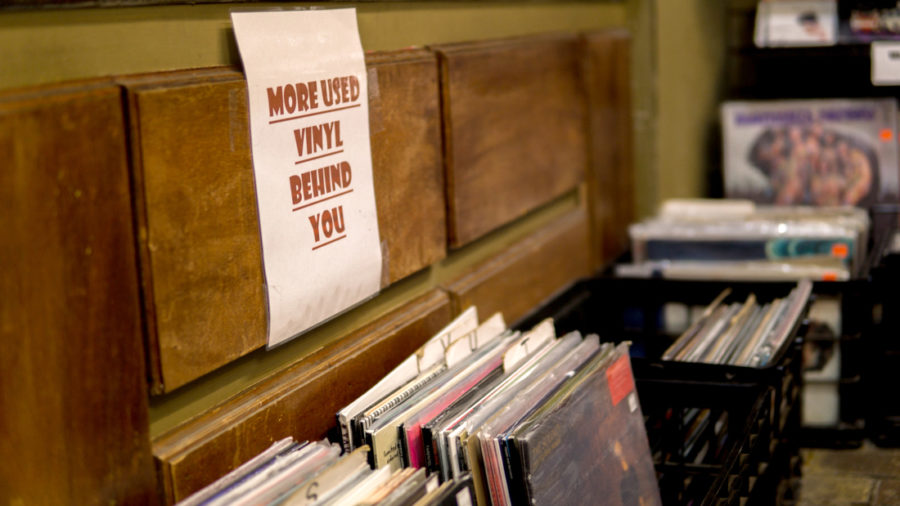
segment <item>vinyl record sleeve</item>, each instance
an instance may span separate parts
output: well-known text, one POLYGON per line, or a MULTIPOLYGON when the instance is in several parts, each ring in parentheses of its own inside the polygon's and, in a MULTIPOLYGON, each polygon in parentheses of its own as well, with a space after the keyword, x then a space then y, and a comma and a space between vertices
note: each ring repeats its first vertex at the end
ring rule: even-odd
POLYGON ((825 205, 845 204, 865 207, 898 200, 897 100, 891 98, 877 99, 783 100, 767 101, 726 102, 721 109, 725 195, 730 198, 744 198, 763 203, 825 205))
POLYGON ((513 432, 514 445, 519 452, 523 470, 522 478, 526 485, 530 504, 595 504, 598 498, 603 498, 603 503, 612 506, 661 504, 657 481, 643 418, 637 398, 626 345, 616 346, 612 359, 597 357, 544 405, 513 432))

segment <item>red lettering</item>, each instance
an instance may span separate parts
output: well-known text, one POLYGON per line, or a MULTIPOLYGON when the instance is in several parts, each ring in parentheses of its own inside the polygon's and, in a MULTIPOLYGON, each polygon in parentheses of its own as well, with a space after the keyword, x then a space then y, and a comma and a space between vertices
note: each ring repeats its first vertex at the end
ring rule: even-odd
POLYGON ((348 162, 344 161, 340 163, 341 177, 341 185, 345 188, 349 186, 352 177, 350 165, 348 162))
POLYGON ((318 107, 318 102, 317 85, 315 81, 311 81, 309 84, 309 88, 310 108, 313 109, 318 107))
POLYGON ((333 189, 331 176, 331 172, 327 166, 319 169, 320 173, 320 178, 324 180, 325 184, 325 188, 326 192, 331 192, 333 189))
MULTIPOLYGON (((286 114, 290 114, 296 111, 300 112, 318 108, 319 102, 319 83, 311 81, 307 83, 295 83, 266 89, 266 94, 270 117, 286 114)), ((336 101, 340 103, 341 97, 339 91, 341 77, 330 80, 321 80, 321 88, 324 102, 329 106, 336 101)))
POLYGON ((305 172, 301 175, 303 190, 303 199, 308 200, 312 197, 311 190, 311 185, 310 176, 309 172, 305 172))
POLYGON ((284 89, 284 104, 287 110, 287 113, 293 113, 296 107, 297 103, 297 98, 295 88, 291 85, 287 85, 284 89))
POLYGON ((277 89, 267 88, 267 93, 270 117, 280 114, 284 114, 284 109, 282 87, 278 85, 277 89))
POLYGON ((324 103, 326 107, 330 107, 333 103, 334 98, 333 95, 333 91, 328 85, 328 80, 321 80, 322 98, 324 103))
POLYGON ((331 213, 326 209, 320 216, 321 231, 323 232, 326 238, 330 238, 333 232, 333 224, 332 217, 331 213))
POLYGON ((356 76, 351 75, 349 78, 350 82, 350 87, 351 101, 355 101, 359 98, 360 90, 360 85, 359 81, 356 76))
POLYGON ((345 76, 340 78, 341 88, 341 92, 342 102, 346 103, 350 101, 349 82, 349 78, 345 76))
POLYGON ((327 149, 332 149, 333 130, 333 126, 335 122, 328 123, 322 124, 323 130, 324 128, 325 138, 327 142, 327 149))
POLYGON ((331 85, 334 91, 335 95, 335 104, 341 104, 341 98, 339 90, 340 90, 340 78, 335 78, 331 80, 331 85))
POLYGON ((314 149, 310 152, 319 150, 324 149, 323 139, 322 135, 323 131, 322 125, 315 125, 310 128, 313 136, 313 141, 314 149))
POLYGON ((313 189, 313 195, 317 197, 318 196, 325 193, 324 180, 321 176, 321 171, 311 171, 311 185, 313 189))
POLYGON ((331 174, 330 178, 333 182, 335 186, 341 186, 340 171, 340 167, 337 165, 332 165, 326 168, 331 174))
POLYGON ((319 242, 321 238, 328 239, 336 232, 341 235, 345 230, 345 224, 342 206, 338 206, 329 210, 325 210, 318 214, 308 217, 313 230, 315 242, 319 242))
POLYGON ((304 152, 303 147, 304 140, 306 128, 302 129, 296 129, 293 131, 294 133, 296 145, 297 146, 298 156, 302 157, 304 152))
POLYGON ((342 206, 338 206, 337 208, 332 209, 332 213, 334 221, 334 227, 336 232, 340 234, 344 232, 345 228, 343 215, 342 206))
POLYGON ((297 83, 296 85, 297 91, 298 111, 304 111, 308 110, 308 105, 309 95, 307 87, 302 83, 297 83))
POLYGON ((319 227, 318 229, 319 221, 319 215, 313 215, 308 217, 311 224, 313 230, 314 236, 314 241, 317 242, 319 241, 319 227))
POLYGON ((298 204, 303 201, 302 196, 301 185, 302 185, 300 177, 293 175, 289 179, 291 190, 293 204, 298 204))

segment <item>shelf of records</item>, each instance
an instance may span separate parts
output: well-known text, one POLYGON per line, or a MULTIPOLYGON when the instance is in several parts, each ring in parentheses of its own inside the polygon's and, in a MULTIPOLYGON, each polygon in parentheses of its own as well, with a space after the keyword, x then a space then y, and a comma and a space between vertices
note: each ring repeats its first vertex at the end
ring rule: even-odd
POLYGON ((763 285, 757 294, 747 286, 708 286, 693 295, 707 304, 678 336, 656 332, 651 342, 639 340, 624 326, 599 338, 589 317, 600 309, 578 289, 595 280, 584 280, 542 306, 510 329, 498 313, 479 323, 476 307, 470 307, 368 390, 337 413, 333 440, 300 443, 284 439, 180 504, 344 504, 417 505, 594 504, 602 496, 605 504, 771 504, 796 471, 796 451, 790 440, 798 378, 798 341, 809 300, 811 283, 763 285), (664 348, 672 352, 647 360, 646 351, 664 348))

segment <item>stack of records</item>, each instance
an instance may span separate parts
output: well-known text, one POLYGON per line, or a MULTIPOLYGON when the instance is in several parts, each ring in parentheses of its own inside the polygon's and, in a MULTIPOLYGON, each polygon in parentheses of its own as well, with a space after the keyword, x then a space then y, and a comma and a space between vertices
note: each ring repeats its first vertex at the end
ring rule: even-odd
POLYGON ((337 414, 346 452, 369 445, 372 468, 394 470, 407 467, 423 471, 444 483, 470 483, 478 504, 565 504, 594 503, 602 496, 610 504, 660 504, 657 482, 625 345, 601 344, 595 335, 583 339, 576 331, 557 339, 552 321, 545 320, 526 333, 508 331, 499 314, 478 326, 474 308, 470 308, 385 378, 337 414))
POLYGON ((368 447, 362 447, 340 459, 340 446, 326 441, 311 443, 295 443, 290 437, 275 443, 266 450, 224 477, 179 503, 180 506, 253 505, 322 505, 355 504, 395 506, 408 505, 472 505, 471 479, 466 477, 439 485, 436 477, 426 478, 424 470, 406 469, 392 471, 387 467, 372 471, 368 463, 368 447))
POLYGON ((742 302, 722 304, 731 291, 727 289, 717 297, 676 341, 663 354, 662 359, 689 362, 696 362, 765 368, 794 332, 807 307, 812 287, 811 281, 803 280, 784 298, 779 298, 764 304, 759 304, 752 293, 742 302))
POLYGON ((601 344, 596 334, 584 338, 576 331, 557 339, 552 320, 544 320, 528 332, 510 331, 499 313, 479 325, 476 308, 469 308, 370 389, 336 414, 342 442, 295 443, 288 437, 185 501, 181 504, 335 505, 339 504, 418 505, 596 504, 598 500, 611 505, 660 505, 659 490, 626 345, 601 344))
POLYGON ((658 216, 630 226, 633 263, 617 266, 617 275, 629 277, 660 277, 678 279, 716 279, 768 281, 810 279, 821 281, 838 281, 850 279, 861 270, 865 258, 869 219, 866 211, 852 207, 798 207, 758 206, 749 201, 731 200, 689 200, 667 202, 658 216))

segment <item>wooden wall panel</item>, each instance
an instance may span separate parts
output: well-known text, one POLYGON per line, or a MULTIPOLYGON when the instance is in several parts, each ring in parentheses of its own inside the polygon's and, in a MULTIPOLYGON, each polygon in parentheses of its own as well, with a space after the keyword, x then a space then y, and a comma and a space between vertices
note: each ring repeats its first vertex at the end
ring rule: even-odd
POLYGON ((370 129, 378 222, 383 246, 385 286, 446 257, 446 229, 443 164, 441 146, 440 102, 437 59, 432 52, 420 50, 371 54, 367 56, 370 104, 370 129))
POLYGON ((541 36, 521 39, 436 46, 441 66, 441 85, 451 247, 461 246, 559 196, 573 188, 583 179, 586 166, 586 117, 577 38, 573 36, 541 36))
POLYGON ((179 85, 149 83, 128 87, 131 109, 132 139, 138 208, 142 279, 151 347, 150 353, 154 355, 154 391, 169 391, 265 344, 266 321, 259 233, 249 140, 246 87, 239 73, 233 73, 229 81, 207 80, 179 85))
MULTIPOLYGON (((239 72, 218 71, 205 73, 171 73, 122 81, 129 92, 132 123, 132 143, 139 213, 141 266, 150 345, 154 393, 170 391, 266 344, 266 325, 257 211, 254 192, 245 81, 239 72)), ((446 250, 445 217, 436 57, 424 50, 375 54, 368 57, 374 179, 384 262, 383 285, 388 285, 443 258, 446 250)))
POLYGON ((0 96, 0 199, 3 203, 0 224, 4 237, 0 244, 0 338, 3 344, 0 368, 0 504, 138 504, 155 502, 156 485, 148 435, 147 390, 141 341, 139 297, 121 94, 110 82, 49 88, 27 94, 0 96))
POLYGON ((630 78, 630 38, 627 32, 619 30, 588 34, 583 37, 584 73, 588 100, 590 147, 590 167, 587 174, 588 198, 592 228, 593 267, 599 268, 612 261, 629 249, 628 227, 635 219, 635 189, 632 150, 632 136, 630 78))
POLYGON ((446 289, 452 297, 455 311, 459 312, 473 305, 477 306, 479 314, 487 317, 498 311, 502 312, 507 322, 514 323, 542 301, 575 280, 590 273, 589 256, 588 219, 584 209, 577 209, 547 225, 535 233, 516 243, 500 254, 474 268, 456 280, 447 284, 446 289))
POLYGON ((450 302, 446 294, 435 289, 337 342, 312 354, 288 369, 265 380, 200 417, 154 441, 154 452, 160 472, 167 503, 178 501, 228 472, 264 449, 274 441, 290 435, 299 440, 321 439, 335 424, 335 413, 370 387, 451 320, 450 302))

